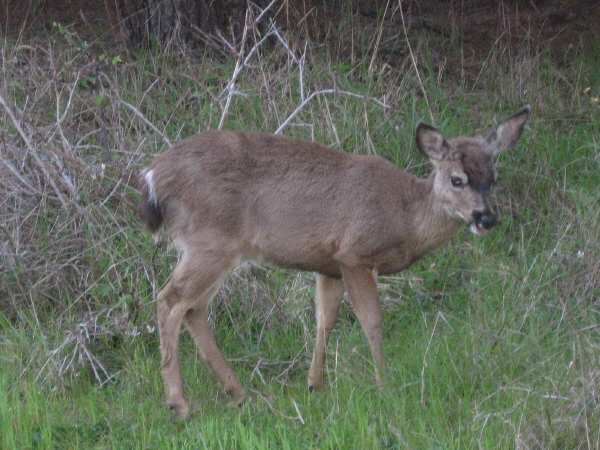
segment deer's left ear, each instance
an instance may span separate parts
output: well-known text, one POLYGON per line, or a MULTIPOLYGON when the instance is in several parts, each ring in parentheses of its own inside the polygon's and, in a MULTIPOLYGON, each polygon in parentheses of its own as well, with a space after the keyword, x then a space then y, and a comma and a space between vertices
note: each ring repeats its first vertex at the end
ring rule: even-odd
POLYGON ((524 126, 528 119, 531 109, 529 105, 526 105, 522 110, 510 117, 488 133, 485 138, 492 150, 494 155, 511 148, 515 145, 523 130, 524 126))

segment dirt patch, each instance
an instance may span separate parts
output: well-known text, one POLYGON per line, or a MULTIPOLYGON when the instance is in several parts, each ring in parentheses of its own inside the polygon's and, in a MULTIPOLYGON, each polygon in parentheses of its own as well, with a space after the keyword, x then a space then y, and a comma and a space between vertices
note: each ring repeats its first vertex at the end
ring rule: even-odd
MULTIPOLYGON (((381 23, 379 18, 385 10, 384 31, 383 38, 388 40, 388 45, 382 44, 381 53, 392 61, 404 52, 402 44, 393 45, 394 35, 400 42, 403 35, 402 16, 410 38, 415 33, 424 33, 435 39, 460 43, 465 56, 474 60, 485 58, 495 47, 520 52, 524 46, 536 49, 542 46, 549 46, 554 59, 561 62, 568 58, 570 49, 574 47, 589 51, 597 47, 600 34, 600 0, 531 0, 527 1, 465 0, 459 2, 443 0, 406 0, 400 3, 390 2, 386 9, 386 0, 354 0, 353 12, 356 18, 354 24, 374 29, 381 23)), ((33 2, 26 0, 3 0, 0 6, 1 26, 7 35, 16 37, 20 34, 33 35, 51 28, 54 21, 69 26, 87 38, 93 34, 107 33, 118 39, 124 39, 115 1, 79 0, 60 0, 33 2)), ((322 31, 339 22, 339 13, 348 9, 343 0, 325 1, 290 0, 281 10, 280 20, 288 23, 309 23, 313 30, 315 39, 326 38, 328 33, 322 31)))
POLYGON ((563 0, 509 1, 465 1, 461 7, 454 2, 440 1, 420 2, 421 8, 420 15, 441 27, 451 30, 456 28, 461 34, 461 39, 466 48, 480 56, 485 56, 495 45, 502 44, 517 51, 525 44, 535 48, 545 45, 549 45, 555 58, 563 58, 570 48, 574 46, 588 50, 597 46, 600 33, 600 2, 596 1, 563 0))
POLYGON ((29 37, 37 35, 52 28, 54 22, 70 27, 87 38, 94 33, 98 35, 105 32, 120 34, 120 28, 115 0, 43 0, 38 2, 29 0, 0 0, 0 22, 3 32, 10 37, 24 36, 29 37))

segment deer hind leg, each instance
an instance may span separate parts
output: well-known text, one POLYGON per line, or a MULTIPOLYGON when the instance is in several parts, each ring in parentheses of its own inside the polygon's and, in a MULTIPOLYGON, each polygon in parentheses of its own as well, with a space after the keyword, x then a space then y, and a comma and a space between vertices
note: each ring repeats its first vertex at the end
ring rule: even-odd
POLYGON ((162 374, 168 402, 180 418, 185 419, 189 414, 189 405, 184 393, 179 360, 179 338, 182 323, 194 308, 206 309, 208 303, 220 285, 220 280, 230 266, 223 263, 222 258, 212 258, 207 255, 184 255, 174 272, 172 278, 163 290, 157 295, 158 311, 158 319, 161 348, 162 364, 162 374))
POLYGON ((317 332, 315 348, 308 376, 308 383, 309 389, 321 390, 323 386, 323 367, 326 356, 326 350, 328 339, 337 319, 341 303, 344 290, 344 285, 342 280, 318 274, 317 279, 315 301, 315 309, 317 325, 317 332))
POLYGON ((246 397, 245 391, 239 383, 235 374, 224 358, 216 343, 214 335, 210 328, 207 318, 208 306, 212 297, 215 295, 219 288, 221 283, 218 283, 195 307, 187 311, 184 320, 189 333, 193 338, 204 359, 220 383, 224 391, 232 396, 238 406, 242 404, 246 397))
POLYGON ((188 307, 179 294, 172 279, 157 296, 161 359, 161 370, 168 403, 180 418, 185 419, 189 414, 189 405, 185 397, 183 387, 179 363, 179 336, 183 317, 188 307))
POLYGON ((352 267, 341 265, 344 282, 348 291, 350 300, 356 315, 367 338, 375 363, 375 376, 377 385, 381 387, 382 383, 381 381, 380 370, 387 368, 383 358, 382 347, 382 313, 377 291, 376 275, 369 267, 363 266, 352 267))

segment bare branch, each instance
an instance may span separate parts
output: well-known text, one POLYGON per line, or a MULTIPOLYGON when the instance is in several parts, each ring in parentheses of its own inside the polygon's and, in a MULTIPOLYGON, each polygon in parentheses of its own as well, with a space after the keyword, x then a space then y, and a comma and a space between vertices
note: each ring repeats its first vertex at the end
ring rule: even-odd
POLYGON ((68 209, 68 205, 67 202, 55 183, 44 163, 40 158, 27 135, 26 135, 19 122, 16 118, 2 95, 0 93, 0 102, 10 117, 15 127, 21 136, 32 155, 36 163, 40 168, 55 192, 64 210, 68 209))
POLYGON ((154 130, 158 134, 162 137, 169 147, 173 145, 165 134, 163 133, 153 124, 136 108, 131 104, 127 102, 119 97, 112 96, 106 95, 110 98, 117 100, 125 106, 134 112, 140 119, 154 130))
POLYGON ((389 108, 390 106, 377 99, 372 97, 362 95, 347 91, 340 91, 336 89, 326 89, 324 90, 316 91, 310 94, 292 113, 279 127, 273 134, 279 134, 290 122, 314 97, 318 95, 329 94, 338 94, 351 96, 361 98, 372 101, 385 108, 389 108))

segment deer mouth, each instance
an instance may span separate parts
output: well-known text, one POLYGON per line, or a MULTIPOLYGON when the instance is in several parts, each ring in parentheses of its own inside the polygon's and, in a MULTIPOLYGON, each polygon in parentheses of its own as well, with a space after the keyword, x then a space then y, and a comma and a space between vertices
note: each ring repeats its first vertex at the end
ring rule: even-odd
POLYGON ((474 221, 468 224, 468 225, 471 232, 476 235, 480 236, 486 233, 487 229, 481 224, 474 221))

